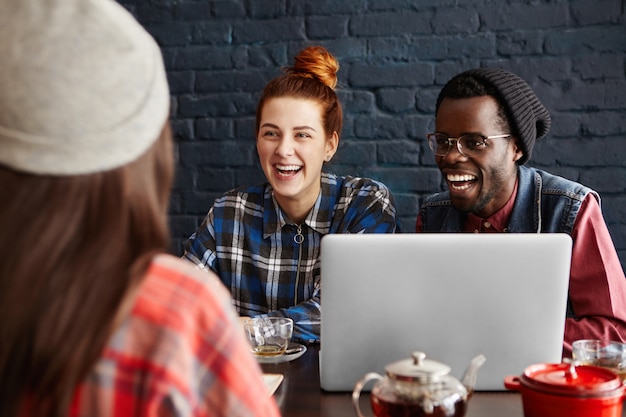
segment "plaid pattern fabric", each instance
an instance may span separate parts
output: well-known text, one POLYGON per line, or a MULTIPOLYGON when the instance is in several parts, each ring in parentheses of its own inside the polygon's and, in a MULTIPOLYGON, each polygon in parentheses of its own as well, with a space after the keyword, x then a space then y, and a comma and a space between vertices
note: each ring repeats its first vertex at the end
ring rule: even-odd
POLYGON ((291 224, 273 197, 273 190, 269 184, 232 190, 216 200, 201 226, 189 239, 184 256, 192 260, 196 259, 214 270, 230 291, 239 314, 247 316, 269 315, 291 317, 294 321, 294 340, 309 342, 319 341, 321 289, 320 264, 320 241, 323 236, 330 233, 392 233, 396 231, 396 212, 394 200, 388 188, 379 182, 364 178, 341 177, 322 172, 320 194, 308 216, 301 225, 291 224))
POLYGON ((111 338, 96 366, 76 391, 70 415, 79 417, 134 416, 205 416, 278 417, 279 412, 273 397, 269 396, 262 380, 260 367, 252 356, 227 291, 215 276, 199 270, 188 262, 174 257, 162 255, 150 266, 147 277, 140 287, 131 312, 111 338))

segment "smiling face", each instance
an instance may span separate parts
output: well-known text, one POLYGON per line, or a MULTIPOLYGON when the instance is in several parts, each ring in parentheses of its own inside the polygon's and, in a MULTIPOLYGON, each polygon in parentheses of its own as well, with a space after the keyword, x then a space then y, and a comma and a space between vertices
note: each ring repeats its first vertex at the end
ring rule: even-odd
MULTIPOLYGON (((438 166, 447 181, 453 206, 462 212, 472 212, 481 217, 488 217, 505 205, 513 191, 517 174, 517 162, 522 156, 522 150, 517 146, 514 138, 486 139, 487 144, 483 152, 478 156, 469 158, 460 154, 454 145, 446 155, 434 157, 438 166)), ((498 135, 508 133, 498 121, 498 104, 491 95, 460 99, 445 98, 441 103, 436 116, 436 131, 452 137, 457 137, 464 134, 474 133, 486 136, 498 135)))
POLYGON ((321 173, 323 162, 333 157, 338 145, 338 133, 332 132, 329 136, 325 132, 322 124, 321 107, 316 101, 289 97, 277 97, 266 101, 260 114, 259 130, 257 136, 257 150, 262 168, 267 179, 274 189, 274 195, 279 204, 293 222, 298 223, 302 221, 317 199, 320 189, 321 173))

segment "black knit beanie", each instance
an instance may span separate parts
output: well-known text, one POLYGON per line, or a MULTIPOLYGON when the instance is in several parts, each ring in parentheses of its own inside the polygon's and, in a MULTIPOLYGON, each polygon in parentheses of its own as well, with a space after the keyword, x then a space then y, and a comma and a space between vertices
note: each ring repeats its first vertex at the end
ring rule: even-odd
POLYGON ((512 73, 503 69, 495 68, 475 68, 458 75, 471 75, 491 87, 499 94, 498 98, 504 106, 514 135, 518 137, 523 153, 522 158, 517 162, 521 165, 530 159, 534 145, 536 140, 546 135, 550 128, 551 118, 548 111, 539 100, 532 89, 523 79, 512 73))

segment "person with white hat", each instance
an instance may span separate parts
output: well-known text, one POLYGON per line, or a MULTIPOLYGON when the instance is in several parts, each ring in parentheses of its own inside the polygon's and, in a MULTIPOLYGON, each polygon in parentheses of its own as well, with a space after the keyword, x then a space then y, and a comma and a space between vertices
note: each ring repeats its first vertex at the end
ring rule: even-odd
POLYGON ((168 122, 170 97, 159 46, 122 6, 110 0, 5 0, 0 3, 0 241, 0 416, 279 416, 277 405, 265 388, 260 369, 241 330, 229 293, 214 273, 199 269, 189 262, 166 254, 168 232, 166 214, 173 174, 172 140, 168 122))

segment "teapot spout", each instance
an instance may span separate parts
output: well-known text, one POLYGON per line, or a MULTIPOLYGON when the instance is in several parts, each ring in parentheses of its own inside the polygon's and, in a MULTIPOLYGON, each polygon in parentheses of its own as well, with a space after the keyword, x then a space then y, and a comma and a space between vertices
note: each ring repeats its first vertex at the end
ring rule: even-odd
POLYGON ((472 359, 462 379, 462 383, 470 393, 473 392, 474 388, 476 384, 477 376, 477 372, 479 368, 483 365, 486 360, 485 356, 481 354, 472 359))

